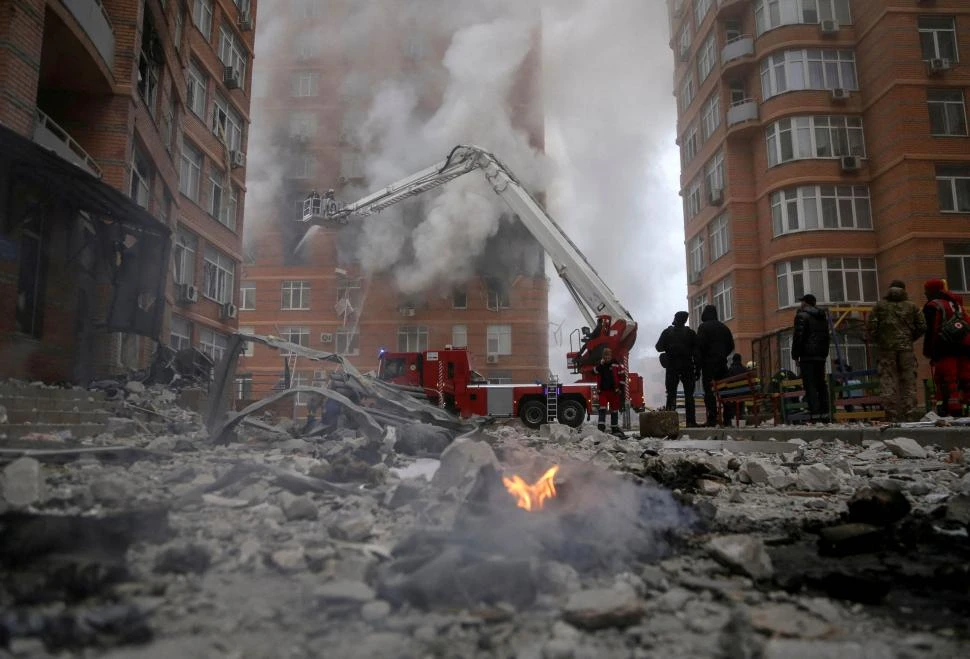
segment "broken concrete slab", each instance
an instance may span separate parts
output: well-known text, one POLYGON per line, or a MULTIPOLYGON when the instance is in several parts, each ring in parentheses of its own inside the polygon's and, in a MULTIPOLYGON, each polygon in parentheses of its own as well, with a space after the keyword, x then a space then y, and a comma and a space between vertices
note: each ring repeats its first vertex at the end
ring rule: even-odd
POLYGON ((310 498, 306 496, 299 496, 285 502, 282 507, 284 513, 288 521, 307 520, 317 520, 319 513, 317 504, 310 498))
POLYGON ((489 444, 475 439, 473 434, 457 438, 442 454, 440 466, 432 478, 432 484, 441 489, 468 486, 472 485, 480 470, 484 466, 489 466, 499 470, 500 466, 497 457, 489 444))
POLYGON ((419 457, 438 457, 447 447, 454 437, 454 433, 448 429, 422 423, 411 423, 400 428, 394 448, 397 452, 407 455, 419 457))
POLYGON ((707 545, 707 549, 715 559, 734 570, 751 577, 756 580, 769 579, 773 574, 773 567, 769 556, 761 539, 747 535, 730 535, 716 537, 710 540, 707 545))
POLYGON ((886 447, 895 455, 902 458, 919 459, 926 458, 928 454, 926 450, 918 443, 914 439, 907 437, 898 437, 884 440, 886 447))
POLYGON ((562 610, 563 620, 576 627, 587 630, 595 630, 618 627, 622 628, 636 624, 645 614, 644 606, 631 587, 618 586, 610 589, 594 589, 581 591, 571 595, 562 610))
POLYGON ((840 482, 836 473, 824 464, 813 464, 800 466, 797 471, 795 484, 798 489, 813 492, 837 492, 840 488, 840 482))

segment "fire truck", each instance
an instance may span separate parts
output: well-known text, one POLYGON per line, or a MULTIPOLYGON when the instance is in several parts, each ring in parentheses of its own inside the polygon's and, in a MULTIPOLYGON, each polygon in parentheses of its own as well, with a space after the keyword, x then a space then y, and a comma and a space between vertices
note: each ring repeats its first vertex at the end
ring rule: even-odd
POLYGON ((302 220, 307 225, 346 224, 351 216, 366 217, 473 172, 478 172, 544 249, 589 325, 570 334, 570 350, 566 356, 570 372, 580 376, 576 383, 562 383, 551 377, 549 382, 525 384, 491 384, 471 367, 467 349, 449 346, 442 350, 408 353, 382 352, 378 374, 379 379, 421 392, 437 404, 465 417, 480 415, 519 417, 529 428, 556 421, 577 428, 596 408, 596 368, 605 349, 610 348, 615 359, 626 367, 624 417, 629 428, 629 410, 643 410, 643 377, 628 370, 629 354, 636 340, 637 324, 575 244, 497 156, 475 146, 459 145, 442 161, 350 204, 339 207, 329 194, 324 198, 313 192, 304 201, 302 220))

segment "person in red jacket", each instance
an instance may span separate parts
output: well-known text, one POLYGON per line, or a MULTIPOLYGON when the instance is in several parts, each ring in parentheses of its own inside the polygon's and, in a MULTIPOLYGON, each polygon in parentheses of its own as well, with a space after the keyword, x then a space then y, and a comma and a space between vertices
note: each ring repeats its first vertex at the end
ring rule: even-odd
POLYGON ((598 427, 599 431, 605 431, 605 425, 606 411, 610 410, 611 420, 611 433, 622 433, 618 423, 618 413, 622 405, 622 396, 625 371, 622 365, 614 359, 610 348, 604 348, 602 355, 602 359, 596 367, 598 392, 599 398, 598 427))
POLYGON ((924 290, 927 301, 922 310, 927 324, 927 330, 924 340, 923 353, 930 361, 935 388, 935 400, 942 415, 962 416, 963 405, 970 397, 970 353, 966 345, 958 344, 946 340, 942 334, 941 329, 944 323, 955 315, 963 314, 962 299, 948 291, 946 281, 941 279, 932 279, 925 282, 924 290))

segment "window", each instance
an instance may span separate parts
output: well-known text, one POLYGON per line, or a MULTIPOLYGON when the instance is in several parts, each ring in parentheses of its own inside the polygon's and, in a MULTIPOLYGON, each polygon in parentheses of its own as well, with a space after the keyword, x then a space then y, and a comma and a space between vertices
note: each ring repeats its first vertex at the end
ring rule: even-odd
POLYGON ((157 110, 157 102, 163 59, 163 54, 158 35, 149 12, 145 12, 143 20, 141 45, 139 53, 137 87, 140 95, 150 113, 154 117, 157 110))
POLYGON ((486 353, 492 355, 508 355, 512 352, 511 329, 511 325, 488 325, 486 335, 486 353))
POLYGON ((360 154, 352 150, 343 150, 341 154, 340 165, 340 174, 342 178, 351 179, 362 178, 364 173, 363 164, 363 160, 360 154))
MULTIPOLYGON (((304 347, 309 347, 309 343, 310 331, 308 327, 283 327, 280 331, 280 338, 284 341, 304 347)), ((292 356, 294 353, 287 351, 281 351, 282 356, 292 356)))
POLYGON ((315 113, 309 112, 293 112, 290 117, 290 132, 291 136, 308 138, 314 136, 317 131, 317 117, 315 113))
POLYGON ((682 165, 685 166, 691 162, 698 152, 698 133, 697 124, 693 122, 687 129, 683 137, 682 154, 682 165))
POLYGON ((213 101, 213 110, 211 128, 214 134, 220 137, 230 150, 242 151, 242 139, 243 125, 242 118, 221 95, 215 94, 213 101))
POLYGON ((228 337, 209 328, 202 328, 199 333, 199 349, 217 364, 222 358, 228 346, 228 337))
POLYGON ((211 39, 212 21, 213 17, 212 0, 194 0, 193 11, 193 21, 196 26, 205 37, 207 41, 211 39))
POLYGON ((338 355, 349 356, 355 356, 359 355, 359 332, 355 330, 337 330, 335 333, 335 350, 338 355))
POLYGON ((970 212, 970 166, 937 166, 936 174, 940 207, 942 212, 959 212, 963 213, 970 212))
POLYGON ((757 0, 755 7, 755 16, 758 35, 783 25, 802 24, 816 24, 824 20, 833 20, 842 25, 848 25, 852 23, 850 8, 850 0, 757 0))
POLYGON ((689 278, 691 283, 699 281, 702 273, 706 265, 705 256, 705 235, 699 234, 688 242, 689 278))
POLYGON ((313 72, 300 72, 293 75, 292 82, 292 95, 295 97, 312 97, 317 96, 318 92, 317 85, 317 73, 313 72))
POLYGON ((704 173, 708 194, 712 196, 721 190, 722 193, 725 187, 724 178, 724 155, 723 151, 719 151, 705 164, 704 173))
POLYGON ((709 238, 711 262, 715 261, 726 254, 730 249, 730 238, 729 221, 726 213, 720 215, 710 223, 708 232, 709 238))
POLYGON ((688 186, 687 192, 685 196, 685 211, 686 219, 690 219, 697 215, 700 211, 701 205, 701 181, 700 177, 696 177, 688 186))
POLYGON ((166 100, 165 107, 162 118, 162 138, 166 149, 170 154, 175 145, 175 139, 177 132, 177 114, 175 90, 173 85, 166 100))
POLYGON ((821 186, 800 186, 773 192, 770 196, 774 236, 777 236, 793 232, 823 229, 872 229, 872 221, 868 186, 841 186, 823 185, 821 186))
POLYGON ((944 244, 944 256, 946 276, 950 290, 963 293, 970 291, 970 244, 944 244))
POLYGON ((314 156, 302 155, 298 157, 294 174, 294 178, 316 178, 317 160, 314 156))
POLYGON ((693 0, 694 15, 696 24, 700 25, 713 3, 713 0, 693 0))
POLYGON ((176 234, 175 244, 172 251, 173 257, 173 268, 174 282, 178 285, 195 283, 195 261, 198 248, 198 238, 181 227, 179 227, 176 234))
POLYGON ((731 278, 727 277, 713 284, 712 288, 713 302, 717 309, 719 319, 723 321, 733 318, 733 292, 731 278))
POLYGON ((252 374, 240 374, 235 378, 236 394, 236 400, 245 401, 253 400, 253 383, 254 379, 252 374))
MULTIPOLYGON (((246 341, 244 344, 244 350, 241 356, 248 357, 254 357, 254 343, 250 341, 246 341)), ((239 333, 251 335, 255 334, 255 328, 250 326, 240 326, 238 329, 239 333)))
POLYGON ((129 196, 142 208, 149 209, 153 176, 152 167, 150 162, 139 148, 135 146, 132 152, 132 160, 129 196))
POLYGON ((208 298, 222 304, 227 304, 233 302, 233 286, 235 265, 230 257, 210 246, 206 246, 204 251, 203 294, 208 298))
POLYGON ((213 169, 210 174, 210 199, 209 214, 231 230, 235 232, 236 228, 238 206, 238 190, 232 186, 225 188, 225 173, 213 169))
POLYGON ((175 23, 173 39, 175 50, 181 53, 182 42, 184 30, 184 13, 180 3, 176 8, 175 17, 175 23))
POLYGON ((247 283, 243 282, 240 287, 240 310, 255 310, 256 290, 256 285, 252 283, 247 283))
POLYGON ((776 53, 761 60, 760 69, 763 96, 765 100, 781 93, 796 90, 823 90, 839 88, 854 90, 859 90, 854 52, 850 50, 810 49, 799 49, 776 53))
POLYGON ((861 117, 835 116, 812 116, 784 119, 771 124, 766 130, 769 167, 793 160, 819 158, 836 158, 849 155, 866 157, 861 117))
POLYGON ((452 339, 451 344, 455 347, 468 347, 468 333, 466 325, 454 325, 452 328, 452 339))
POLYGON ((464 288, 455 288, 452 293, 452 308, 457 309, 467 309, 467 290, 464 288))
POLYGON ((692 33, 691 26, 689 21, 685 21, 680 32, 678 42, 679 40, 679 53, 683 56, 689 55, 691 43, 692 33))
POLYGON ((179 351, 191 347, 192 331, 192 325, 187 319, 174 315, 171 317, 169 346, 174 350, 179 351))
POLYGON ((690 73, 682 84, 681 91, 679 95, 680 112, 686 111, 692 102, 696 94, 696 82, 693 73, 690 73))
POLYGON ((249 11, 251 4, 251 0, 232 0, 241 14, 249 11))
POLYGON ((235 73, 238 75, 240 88, 244 87, 246 76, 246 71, 248 59, 247 51, 245 47, 232 30, 227 25, 223 25, 220 30, 219 58, 225 66, 233 68, 235 73))
POLYGON ((779 308, 794 306, 805 293, 813 293, 821 303, 875 303, 878 299, 878 291, 875 259, 866 257, 840 257, 836 258, 808 258, 776 263, 776 270, 779 308))
POLYGON ((931 134, 935 136, 964 136, 968 135, 964 95, 963 91, 959 89, 930 89, 927 93, 931 130, 931 134))
POLYGON ((192 60, 186 70, 187 96, 187 104, 191 111, 200 118, 204 119, 206 110, 206 94, 208 77, 200 71, 199 66, 192 60))
POLYGON ((699 80, 703 83, 714 68, 718 61, 717 44, 715 32, 713 30, 708 37, 703 43, 698 54, 698 68, 699 80))
POLYGON ((286 280, 282 282, 281 293, 281 310, 310 310, 310 293, 311 289, 309 281, 286 280))
POLYGON ((199 198, 201 174, 203 159, 203 153, 189 142, 185 141, 183 145, 180 164, 179 191, 184 195, 197 203, 199 198))
POLYGON ((510 307, 510 302, 508 290, 506 283, 495 279, 486 279, 487 309, 494 310, 504 309, 510 307))
POLYGON ((720 103, 720 95, 719 90, 715 90, 709 99, 703 104, 702 113, 703 141, 709 139, 720 125, 721 118, 720 103))
POLYGON ((428 350, 428 331, 427 327, 419 326, 407 326, 398 328, 398 352, 421 352, 428 350))
POLYGON ((940 16, 921 16, 918 20, 918 26, 922 55, 922 59, 927 60, 941 58, 955 62, 959 61, 955 21, 954 17, 940 16))
POLYGON ((690 326, 695 329, 698 327, 703 310, 709 303, 709 296, 707 290, 695 296, 691 299, 690 326))

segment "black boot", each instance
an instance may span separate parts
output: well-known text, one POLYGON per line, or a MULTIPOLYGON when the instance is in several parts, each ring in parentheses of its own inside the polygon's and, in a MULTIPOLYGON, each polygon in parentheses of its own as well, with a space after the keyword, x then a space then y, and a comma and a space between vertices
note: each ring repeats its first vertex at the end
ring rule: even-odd
POLYGON ((600 432, 605 432, 606 428, 606 427, 605 423, 599 423, 597 426, 598 430, 602 431, 600 432))
POLYGON ((619 435, 620 436, 625 437, 625 435, 622 430, 620 426, 614 424, 611 428, 611 433, 615 435, 619 435))

